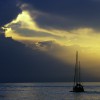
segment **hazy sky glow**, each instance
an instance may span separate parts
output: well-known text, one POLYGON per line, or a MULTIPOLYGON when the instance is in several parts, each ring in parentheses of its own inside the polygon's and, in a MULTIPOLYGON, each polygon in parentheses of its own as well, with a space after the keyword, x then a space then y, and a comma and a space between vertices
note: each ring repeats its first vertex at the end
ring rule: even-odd
POLYGON ((94 73, 94 74, 98 72, 98 68, 100 71, 100 61, 99 63, 100 57, 100 28, 99 30, 100 24, 100 1, 98 0, 58 0, 43 0, 43 2, 40 1, 42 0, 21 0, 21 2, 16 3, 16 17, 11 18, 12 20, 13 21, 10 20, 4 23, 1 23, 1 26, 5 26, 7 29, 6 33, 6 37, 10 37, 10 35, 13 39, 20 40, 29 40, 33 42, 36 41, 37 45, 38 45, 39 49, 44 50, 50 54, 54 55, 62 60, 66 61, 69 63, 75 63, 75 51, 78 50, 80 54, 80 56, 81 62, 83 67, 88 69, 91 68, 91 73, 95 72, 94 73), (52 49, 48 47, 52 45, 52 49), (94 67, 97 68, 94 70, 94 67), (41 44, 44 43, 46 44, 41 44), (47 44, 49 43, 50 45, 47 44))

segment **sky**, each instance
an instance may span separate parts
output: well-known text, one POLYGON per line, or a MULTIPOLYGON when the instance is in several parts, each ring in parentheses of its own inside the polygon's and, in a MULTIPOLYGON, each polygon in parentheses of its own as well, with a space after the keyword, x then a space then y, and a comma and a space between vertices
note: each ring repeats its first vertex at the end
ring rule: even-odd
POLYGON ((79 57, 81 61, 82 68, 87 70, 88 71, 94 76, 98 78, 99 76, 96 74, 99 73, 100 67, 100 62, 99 64, 100 56, 100 28, 99 30, 100 24, 100 0, 49 0, 1 0, 0 3, 0 24, 1 30, 6 28, 5 35, 6 33, 6 37, 11 37, 15 40, 22 41, 26 44, 34 49, 37 48, 44 52, 49 54, 54 57, 69 64, 75 65, 75 53, 77 49, 79 52, 79 57))

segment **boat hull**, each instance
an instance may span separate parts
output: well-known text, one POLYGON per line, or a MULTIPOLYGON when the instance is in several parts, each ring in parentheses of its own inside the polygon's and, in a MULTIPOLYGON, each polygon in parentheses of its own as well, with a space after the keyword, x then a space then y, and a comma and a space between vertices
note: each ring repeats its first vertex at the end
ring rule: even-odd
POLYGON ((82 85, 80 84, 77 85, 73 87, 73 92, 84 92, 84 89, 82 85))

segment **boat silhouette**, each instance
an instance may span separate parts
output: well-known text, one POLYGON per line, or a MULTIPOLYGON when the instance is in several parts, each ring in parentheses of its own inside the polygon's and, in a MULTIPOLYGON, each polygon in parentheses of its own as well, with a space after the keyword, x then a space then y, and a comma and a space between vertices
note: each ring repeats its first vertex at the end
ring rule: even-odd
POLYGON ((80 72, 80 61, 78 61, 78 51, 76 51, 76 61, 75 68, 74 81, 73 91, 71 92, 84 92, 84 88, 81 81, 80 72))

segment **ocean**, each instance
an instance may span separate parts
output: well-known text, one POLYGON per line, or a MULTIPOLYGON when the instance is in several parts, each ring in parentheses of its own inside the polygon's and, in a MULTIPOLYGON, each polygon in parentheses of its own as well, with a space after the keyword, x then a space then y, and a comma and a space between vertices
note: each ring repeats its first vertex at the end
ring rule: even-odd
POLYGON ((98 82, 85 82, 83 83, 85 91, 84 93, 79 93, 69 92, 72 90, 73 84, 74 83, 60 83, 56 82, 58 83, 0 83, 0 100, 100 100, 100 83, 98 82))

